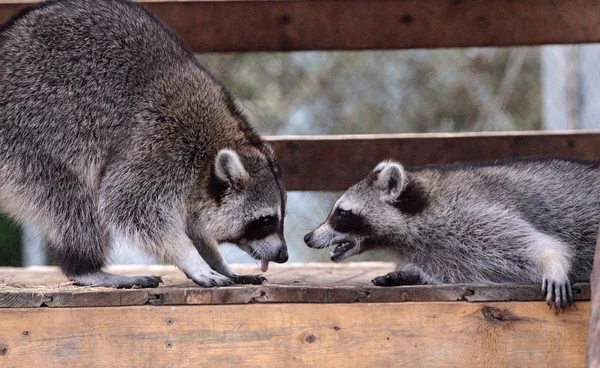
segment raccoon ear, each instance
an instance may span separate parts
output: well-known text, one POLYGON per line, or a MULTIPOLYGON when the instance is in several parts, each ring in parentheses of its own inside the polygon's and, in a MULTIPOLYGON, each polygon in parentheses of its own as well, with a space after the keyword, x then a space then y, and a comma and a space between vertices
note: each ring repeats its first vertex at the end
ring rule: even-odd
POLYGON ((396 200, 402 192, 406 183, 406 174, 403 166, 395 162, 385 161, 376 166, 373 172, 374 176, 374 184, 380 191, 384 200, 396 200))
POLYGON ((215 159, 215 173, 218 179, 227 184, 234 186, 238 186, 250 177, 249 176, 239 156, 235 151, 228 149, 221 149, 218 153, 215 159))

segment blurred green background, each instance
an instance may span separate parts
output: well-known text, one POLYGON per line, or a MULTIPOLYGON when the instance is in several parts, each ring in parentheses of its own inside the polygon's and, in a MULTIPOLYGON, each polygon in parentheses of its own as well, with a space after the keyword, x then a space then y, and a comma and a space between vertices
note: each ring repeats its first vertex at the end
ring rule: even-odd
POLYGON ((4 215, 0 214, 0 266, 18 266, 22 265, 21 235, 20 228, 4 215))

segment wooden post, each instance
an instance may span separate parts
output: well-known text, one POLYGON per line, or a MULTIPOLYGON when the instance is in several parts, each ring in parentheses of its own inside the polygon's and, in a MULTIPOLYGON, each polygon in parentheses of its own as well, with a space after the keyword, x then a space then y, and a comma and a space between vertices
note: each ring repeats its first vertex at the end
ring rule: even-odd
POLYGON ((600 367, 600 236, 599 236, 596 247, 593 270, 591 278, 592 295, 591 296, 591 312, 589 321, 589 325, 587 346, 586 367, 600 367))

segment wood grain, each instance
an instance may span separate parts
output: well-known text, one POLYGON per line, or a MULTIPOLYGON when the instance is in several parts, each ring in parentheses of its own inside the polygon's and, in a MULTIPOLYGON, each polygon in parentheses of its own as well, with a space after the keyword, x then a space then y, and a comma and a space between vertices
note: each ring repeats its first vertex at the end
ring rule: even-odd
MULTIPOLYGON (((163 275, 164 285, 154 289, 121 290, 106 288, 77 287, 67 282, 55 267, 37 267, 32 270, 15 268, 0 268, 0 279, 14 280, 12 284, 0 283, 0 308, 50 307, 59 308, 142 305, 164 306, 169 305, 214 305, 264 303, 324 303, 328 304, 437 301, 462 301, 477 302, 500 301, 540 301, 545 299, 539 285, 431 285, 392 287, 376 287, 370 282, 373 277, 384 274, 394 267, 389 263, 365 262, 332 265, 325 263, 274 265, 267 275, 269 282, 259 286, 251 285, 215 288, 202 288, 187 280, 183 274, 171 266, 127 267, 114 267, 110 270, 118 274, 132 275, 156 274, 163 275)), ((579 283, 572 286, 577 304, 590 300, 589 284, 579 283)), ((252 266, 234 265, 233 269, 240 273, 252 273, 252 266)))
POLYGON ((257 304, 221 306, 135 307, 51 309, 0 309, 0 364, 3 368, 22 367, 81 367, 86 366, 185 367, 189 366, 248 367, 438 367, 575 367, 583 365, 589 309, 589 303, 581 303, 577 309, 558 315, 546 308, 543 302, 524 303, 520 302, 492 303, 439 302, 410 303, 335 304, 257 304))
POLYGON ((407 134, 377 135, 303 136, 268 137, 277 154, 278 160, 282 168, 284 183, 287 190, 325 191, 342 191, 363 178, 383 159, 394 159, 407 166, 415 166, 431 164, 448 164, 460 162, 489 161, 512 158, 545 157, 559 157, 582 160, 600 161, 600 133, 596 131, 547 132, 463 133, 407 134))
POLYGON ((150 298, 148 289, 142 289, 124 290, 113 289, 109 290, 78 292, 47 292, 48 300, 44 302, 44 305, 50 307, 78 307, 101 306, 119 306, 142 305, 147 304, 150 298))
MULTIPOLYGON (((142 1, 148 9, 160 18, 197 52, 282 51, 301 50, 353 50, 528 45, 595 42, 600 41, 600 3, 596 0, 497 0, 493 1, 479 0, 253 0, 237 1, 209 0, 189 1, 142 1)), ((3 0, 0 4, 0 21, 4 21, 23 4, 31 1, 3 0)))
POLYGON ((0 308, 33 308, 42 306, 44 302, 49 300, 49 298, 45 296, 43 292, 30 291, 12 292, 0 292, 0 308))

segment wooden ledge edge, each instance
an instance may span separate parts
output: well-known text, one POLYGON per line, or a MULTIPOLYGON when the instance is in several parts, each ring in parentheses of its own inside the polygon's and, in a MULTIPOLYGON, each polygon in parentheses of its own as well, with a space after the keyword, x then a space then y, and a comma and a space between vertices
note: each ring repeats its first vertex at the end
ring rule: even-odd
MULTIPOLYGON (((545 299, 538 285, 427 285, 394 287, 358 286, 279 285, 275 284, 266 284, 261 286, 242 286, 215 288, 187 287, 163 287, 152 289, 132 289, 128 290, 118 289, 95 291, 79 291, 75 290, 63 291, 14 291, 0 292, 0 308, 79 307, 105 307, 147 305, 157 306, 178 305, 210 305, 268 303, 375 303, 453 301, 478 302, 527 301, 541 301, 545 299)), ((575 301, 590 301, 590 283, 575 283, 573 287, 575 301)))

